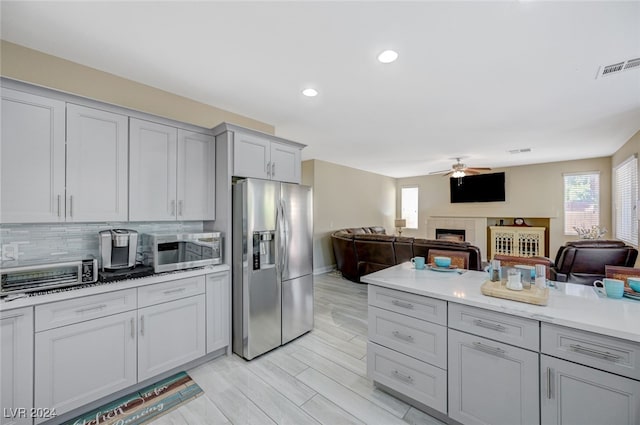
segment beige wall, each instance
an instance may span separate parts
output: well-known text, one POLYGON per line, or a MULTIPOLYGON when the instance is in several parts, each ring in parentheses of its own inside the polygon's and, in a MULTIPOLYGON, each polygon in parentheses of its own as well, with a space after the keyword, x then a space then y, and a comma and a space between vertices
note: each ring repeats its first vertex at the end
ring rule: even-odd
POLYGON ((335 164, 318 160, 303 161, 302 168, 303 184, 313 186, 314 210, 314 272, 320 272, 328 270, 336 264, 329 235, 335 230, 343 228, 381 225, 385 227, 388 233, 394 233, 393 222, 395 215, 396 179, 335 164))
POLYGON ((2 40, 0 40, 0 72, 2 76, 105 102, 207 128, 212 128, 222 122, 227 122, 254 129, 274 135, 274 126, 183 97, 149 86, 88 67, 2 40))
MULTIPOLYGON (((416 231, 407 229, 404 233, 408 236, 426 237, 426 222, 428 216, 442 216, 511 218, 515 217, 534 218, 549 218, 549 251, 546 255, 553 259, 559 247, 566 241, 576 239, 575 235, 564 235, 563 200, 563 173, 590 171, 599 171, 601 192, 600 205, 601 224, 611 230, 611 157, 559 162, 514 167, 492 170, 496 172, 505 171, 506 202, 450 204, 449 179, 438 175, 397 179, 398 213, 400 206, 400 187, 416 185, 419 187, 419 227, 416 231)), ((479 247, 484 252, 487 247, 479 247)), ((606 236, 611 237, 611 231, 606 236)))

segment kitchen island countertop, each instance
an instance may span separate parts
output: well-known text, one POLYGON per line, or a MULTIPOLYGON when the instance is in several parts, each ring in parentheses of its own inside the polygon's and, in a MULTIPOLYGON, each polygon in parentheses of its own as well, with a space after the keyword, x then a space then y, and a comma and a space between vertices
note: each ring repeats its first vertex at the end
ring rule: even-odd
POLYGON ((435 271, 427 269, 415 270, 409 261, 362 277, 361 281, 374 285, 490 310, 597 333, 640 343, 640 301, 625 298, 621 299, 610 299, 598 294, 591 286, 559 282, 553 282, 555 287, 551 287, 548 305, 540 306, 483 295, 480 290, 481 285, 488 279, 487 273, 478 271, 450 272, 435 271))

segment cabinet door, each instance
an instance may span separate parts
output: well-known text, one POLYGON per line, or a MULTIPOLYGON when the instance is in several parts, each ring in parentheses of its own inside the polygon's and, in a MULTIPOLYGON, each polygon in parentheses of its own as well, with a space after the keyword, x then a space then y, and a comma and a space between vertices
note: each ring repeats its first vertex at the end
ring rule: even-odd
POLYGON ((67 221, 128 221, 128 118, 125 116, 72 104, 67 104, 67 221))
POLYGON ((176 367, 180 366, 205 354, 205 295, 191 297, 143 308, 138 310, 139 329, 138 344, 138 380, 141 381, 176 367))
POLYGON ((269 139, 236 131, 234 134, 233 165, 233 175, 241 177, 251 177, 265 179, 269 179, 271 174, 270 165, 270 143, 269 139))
POLYGON ((135 310, 37 333, 35 339, 35 406, 43 408, 55 408, 58 415, 130 386, 136 383, 136 355, 135 310))
POLYGON ((270 154, 271 162, 271 179, 279 181, 297 183, 301 183, 301 153, 299 148, 276 142, 271 142, 270 154))
POLYGON ((548 356, 541 355, 541 410, 542 424, 547 425, 557 424, 568 425, 600 424, 615 425, 630 425, 640 423, 640 382, 616 375, 548 356))
POLYGON ((215 144, 213 136, 178 129, 177 180, 177 200, 178 204, 177 213, 178 220, 215 220, 215 144))
POLYGON ((0 370, 2 377, 0 384, 0 404, 4 410, 0 416, 0 424, 5 425, 31 424, 28 413, 33 404, 33 308, 23 308, 0 313, 0 370))
POLYGON ((230 307, 231 303, 230 292, 230 280, 228 272, 210 274, 206 276, 206 331, 207 335, 206 344, 206 352, 210 353, 216 350, 230 345, 230 307))
POLYGON ((130 123, 129 202, 129 221, 152 221, 175 220, 177 208, 176 189, 177 129, 164 125, 131 118, 130 123))
POLYGON ((2 89, 1 122, 0 180, 1 190, 0 220, 4 223, 57 222, 64 221, 65 171, 65 103, 60 101, 8 89, 2 89))
POLYGON ((524 424, 540 424, 539 407, 538 354, 530 351, 450 329, 448 335, 448 378, 449 416, 463 424, 509 425, 524 424))

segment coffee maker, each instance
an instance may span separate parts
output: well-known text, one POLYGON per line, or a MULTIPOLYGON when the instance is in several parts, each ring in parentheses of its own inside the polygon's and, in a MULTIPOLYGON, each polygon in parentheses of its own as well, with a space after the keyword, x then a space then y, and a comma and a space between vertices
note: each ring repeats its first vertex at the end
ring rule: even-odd
POLYGON ((125 269, 129 269, 135 267, 138 241, 138 232, 134 230, 122 229, 112 229, 99 232, 99 248, 101 263, 101 270, 104 271, 125 269))

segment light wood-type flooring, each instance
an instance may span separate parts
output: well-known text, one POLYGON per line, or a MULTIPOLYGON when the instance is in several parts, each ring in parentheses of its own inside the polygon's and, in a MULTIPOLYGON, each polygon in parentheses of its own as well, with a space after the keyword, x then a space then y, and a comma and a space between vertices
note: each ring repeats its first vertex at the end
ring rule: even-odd
POLYGON ((342 424, 415 424, 442 425, 439 421, 374 387, 366 374, 367 306, 367 286, 350 282, 333 273, 314 276, 315 314, 315 325, 312 331, 286 345, 248 362, 237 356, 223 356, 189 371, 190 376, 200 385, 205 394, 153 422, 154 425, 245 424, 337 425, 342 424))

